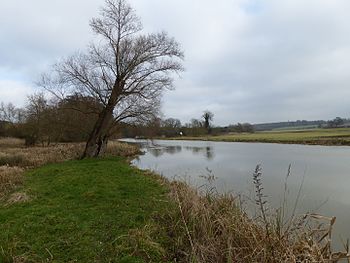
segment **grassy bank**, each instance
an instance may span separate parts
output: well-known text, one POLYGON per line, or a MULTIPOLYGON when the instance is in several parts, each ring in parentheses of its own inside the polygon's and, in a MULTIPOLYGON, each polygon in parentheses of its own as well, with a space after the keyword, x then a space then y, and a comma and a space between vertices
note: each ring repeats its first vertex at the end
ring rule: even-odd
POLYGON ((191 140, 225 141, 228 142, 253 142, 274 143, 297 144, 322 145, 350 145, 350 128, 337 128, 335 129, 319 129, 307 130, 273 131, 262 132, 248 133, 234 133, 225 135, 209 136, 186 136, 174 138, 172 139, 191 140))
MULTIPOLYGON (((22 184, 24 178, 23 175, 24 171, 30 169, 42 166, 43 165, 51 163, 57 163, 69 160, 75 160, 80 158, 84 148, 84 143, 61 143, 48 146, 43 146, 25 147, 24 140, 13 138, 0 138, 0 200, 9 192, 18 186, 22 184)), ((105 156, 116 156, 129 157, 139 153, 139 149, 135 146, 121 143, 112 140, 108 145, 105 156)))
POLYGON ((126 162, 119 158, 108 159, 75 161, 49 165, 27 173, 24 186, 16 190, 17 196, 25 195, 27 200, 9 198, 2 202, 0 210, 0 262, 147 262, 149 258, 156 262, 161 262, 163 254, 156 241, 161 241, 162 233, 157 234, 157 239, 150 241, 147 236, 147 232, 152 231, 152 223, 151 219, 163 210, 167 203, 164 196, 165 190, 155 179, 141 175, 140 171, 130 167, 126 162))

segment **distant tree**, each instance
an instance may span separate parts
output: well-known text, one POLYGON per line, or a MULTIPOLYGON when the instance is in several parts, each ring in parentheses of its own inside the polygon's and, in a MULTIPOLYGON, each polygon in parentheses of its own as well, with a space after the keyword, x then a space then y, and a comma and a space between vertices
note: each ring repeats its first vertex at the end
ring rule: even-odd
POLYGON ((167 118, 169 119, 165 119, 162 124, 162 129, 165 136, 174 136, 179 135, 179 133, 181 129, 181 122, 179 119, 171 118, 167 118))
POLYGON ((172 79, 170 74, 182 70, 181 60, 183 55, 178 43, 164 32, 156 34, 141 35, 142 24, 134 11, 125 0, 106 0, 105 5, 101 12, 101 16, 91 20, 90 25, 97 36, 97 43, 90 45, 88 52, 77 54, 56 65, 52 74, 43 76, 40 85, 61 98, 77 93, 83 96, 90 96, 96 98, 103 106, 102 110, 98 113, 98 117, 87 141, 83 157, 95 157, 104 151, 110 132, 114 125, 128 120, 132 121, 136 119, 152 119, 159 111, 160 96, 164 88, 172 88, 172 79))
POLYGON ((334 120, 334 122, 337 128, 338 127, 344 125, 344 120, 340 117, 336 117, 334 120))
POLYGON ((245 132, 251 133, 255 132, 255 129, 253 125, 249 123, 243 123, 242 125, 244 133, 245 132))
POLYGON ((168 118, 163 121, 163 126, 165 127, 169 127, 175 129, 180 129, 181 127, 181 121, 178 119, 172 118, 168 118))
POLYGON ((243 132, 243 125, 241 123, 237 123, 236 127, 236 131, 240 133, 243 132))
POLYGON ((103 107, 98 100, 93 97, 84 97, 78 94, 73 95, 68 97, 63 100, 58 102, 56 106, 57 110, 56 109, 57 115, 55 119, 55 125, 57 130, 60 130, 60 141, 70 142, 75 141, 83 142, 87 140, 96 122, 99 113, 103 107))
POLYGON ((210 130, 212 120, 213 122, 214 115, 213 113, 207 110, 203 112, 202 118, 204 119, 203 123, 205 130, 206 128, 209 133, 210 130))
POLYGON ((54 124, 54 107, 51 107, 46 99, 42 93, 38 93, 29 96, 27 104, 25 110, 25 126, 24 124, 25 133, 26 145, 33 145, 38 142, 50 144, 53 139, 53 134, 55 134, 57 130, 54 124))
POLYGON ((193 120, 192 118, 189 126, 192 128, 202 128, 203 126, 202 122, 200 120, 193 118, 193 120))
POLYGON ((193 118, 190 122, 185 124, 184 134, 186 135, 190 135, 195 136, 203 135, 206 133, 206 129, 203 127, 203 123, 201 120, 193 118))
POLYGON ((251 133, 255 132, 255 129, 253 125, 249 123, 238 123, 235 125, 231 125, 229 126, 229 130, 240 133, 245 132, 251 133))
POLYGON ((1 102, 0 107, 0 121, 11 123, 18 123, 22 121, 23 121, 24 115, 23 110, 14 106, 12 103, 4 104, 6 103, 1 102))
POLYGON ((17 128, 23 120, 23 110, 19 108, 16 107, 11 103, 6 104, 2 102, 0 105, 0 136, 11 137, 19 137, 20 135, 17 128))
POLYGON ((161 119, 157 117, 153 117, 155 118, 148 120, 144 126, 143 125, 142 134, 147 138, 153 138, 161 135, 161 119))
POLYGON ((332 128, 340 127, 340 126, 344 125, 345 121, 345 120, 340 117, 336 117, 336 118, 327 122, 327 127, 332 128))
POLYGON ((59 142, 86 141, 94 126, 102 106, 99 101, 92 97, 84 97, 77 94, 67 97, 63 100, 59 101, 48 100, 43 93, 37 93, 27 97, 27 105, 23 108, 17 108, 11 103, 8 104, 0 103, 0 136, 6 136, 24 138, 28 146, 40 143, 44 145, 53 142, 59 142))

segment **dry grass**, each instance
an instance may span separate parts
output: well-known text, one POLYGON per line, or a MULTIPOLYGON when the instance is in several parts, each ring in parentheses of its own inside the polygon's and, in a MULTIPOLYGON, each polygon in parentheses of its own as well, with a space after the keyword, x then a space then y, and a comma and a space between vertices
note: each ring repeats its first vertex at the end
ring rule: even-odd
POLYGON ((169 234, 173 237, 172 250, 173 258, 177 258, 177 262, 196 262, 207 263, 216 262, 220 263, 235 262, 336 262, 340 259, 348 258, 348 252, 335 253, 331 252, 331 239, 332 229, 335 219, 313 214, 297 217, 288 224, 281 228, 281 222, 279 222, 279 215, 266 210, 266 204, 261 195, 259 199, 259 193, 257 189, 257 205, 262 209, 261 214, 255 217, 249 216, 240 209, 238 200, 234 196, 219 194, 211 188, 204 193, 190 187, 186 183, 174 182, 171 185, 171 196, 177 204, 177 209, 169 212, 168 224, 164 224, 169 234))
MULTIPOLYGON (((0 147, 0 165, 17 166, 25 168, 32 168, 41 166, 48 163, 55 163, 69 160, 78 159, 81 155, 84 149, 84 143, 62 143, 50 146, 42 147, 38 146, 32 147, 24 147, 23 141, 21 144, 17 140, 13 140, 14 144, 6 144, 8 147, 0 147)), ((139 149, 135 146, 115 141, 108 142, 108 144, 105 155, 121 156, 126 157, 132 156, 139 153, 139 149)), ((7 143, 11 141, 10 139, 6 139, 7 143)))
POLYGON ((18 167, 0 166, 0 200, 22 183, 23 179, 23 174, 24 170, 23 169, 18 167))
POLYGON ((0 164, 5 165, 13 166, 17 166, 25 168, 32 168, 41 166, 48 163, 52 163, 61 162, 66 160, 70 160, 79 158, 83 149, 83 144, 57 144, 57 145, 45 147, 38 147, 40 146, 22 148, 18 147, 12 147, 0 149, 0 164))
POLYGON ((16 203, 21 203, 28 202, 30 199, 29 195, 27 193, 23 192, 18 192, 11 194, 7 200, 6 204, 9 205, 16 203))
POLYGON ((0 149, 4 147, 23 147, 24 145, 24 140, 22 139, 8 137, 2 138, 0 136, 0 149))
POLYGON ((137 146, 125 143, 123 143, 116 141, 110 141, 105 152, 105 155, 114 156, 118 156, 129 157, 134 156, 138 154, 140 154, 140 150, 137 146))

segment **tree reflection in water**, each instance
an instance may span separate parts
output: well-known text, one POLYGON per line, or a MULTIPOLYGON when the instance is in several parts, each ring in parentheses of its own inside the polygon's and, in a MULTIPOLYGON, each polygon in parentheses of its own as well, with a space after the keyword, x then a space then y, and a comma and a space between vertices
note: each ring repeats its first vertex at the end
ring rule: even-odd
POLYGON ((164 154, 164 153, 173 154, 180 153, 183 149, 189 151, 191 151, 194 155, 201 154, 208 160, 211 160, 215 157, 213 147, 209 146, 204 147, 188 146, 183 147, 181 146, 156 146, 150 147, 150 145, 147 149, 153 156, 158 157, 164 154))

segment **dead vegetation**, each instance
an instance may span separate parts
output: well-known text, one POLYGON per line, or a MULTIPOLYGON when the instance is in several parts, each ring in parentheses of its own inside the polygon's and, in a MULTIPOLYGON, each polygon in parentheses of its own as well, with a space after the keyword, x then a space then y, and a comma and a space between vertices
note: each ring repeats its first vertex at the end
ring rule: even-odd
POLYGON ((209 187, 205 193, 190 187, 186 183, 174 182, 170 183, 171 195, 177 207, 168 212, 169 218, 165 219, 164 227, 172 238, 172 257, 177 259, 177 262, 271 262, 338 262, 342 259, 349 260, 348 245, 345 252, 333 252, 331 248, 332 236, 332 230, 336 217, 330 218, 315 214, 310 214, 294 217, 285 222, 281 222, 280 213, 269 211, 262 192, 261 177, 261 171, 257 170, 254 181, 256 189, 256 204, 259 208, 260 214, 253 217, 245 213, 240 206, 239 201, 235 196, 227 194, 220 194, 214 189, 209 187))
POLYGON ((117 156, 130 157, 140 154, 140 150, 137 146, 125 143, 123 143, 116 141, 110 141, 107 146, 107 148, 104 154, 104 156, 117 156))
POLYGON ((0 149, 6 147, 20 147, 24 146, 24 140, 16 138, 8 137, 4 138, 0 138, 0 149))
POLYGON ((17 192, 10 195, 6 202, 6 205, 10 205, 16 203, 21 203, 28 202, 30 199, 29 195, 27 193, 23 192, 17 192))
POLYGON ((6 196, 6 195, 12 191, 19 185, 23 182, 23 174, 24 170, 23 169, 18 167, 0 166, 0 200, 6 196))

